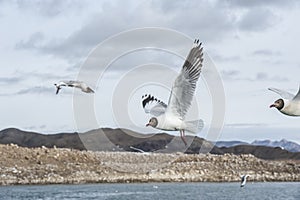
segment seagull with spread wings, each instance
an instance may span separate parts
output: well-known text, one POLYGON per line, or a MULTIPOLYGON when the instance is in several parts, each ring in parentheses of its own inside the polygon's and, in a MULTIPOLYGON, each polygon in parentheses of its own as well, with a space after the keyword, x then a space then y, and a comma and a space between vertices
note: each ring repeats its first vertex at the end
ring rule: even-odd
POLYGON ((276 108, 282 113, 286 115, 293 116, 300 116, 300 86, 298 92, 296 95, 294 95, 286 91, 274 88, 268 88, 269 90, 274 92, 280 95, 283 98, 281 98, 277 100, 272 104, 271 103, 270 108, 274 107, 276 108))
POLYGON ((244 187, 246 184, 247 178, 251 176, 247 174, 246 175, 242 175, 241 178, 241 180, 240 187, 244 187))
POLYGON ((85 83, 81 81, 74 81, 70 80, 72 81, 61 81, 58 83, 53 85, 55 85, 57 89, 56 92, 56 94, 58 94, 61 88, 64 87, 73 87, 81 89, 81 91, 85 92, 86 93, 94 93, 94 91, 85 83))
POLYGON ((193 133, 197 133, 202 129, 204 125, 203 120, 185 121, 185 116, 191 104, 194 94, 197 82, 199 78, 203 62, 203 49, 199 40, 195 40, 194 44, 187 57, 183 65, 182 69, 180 73, 173 84, 171 92, 168 103, 168 105, 163 102, 155 97, 148 94, 142 96, 142 105, 146 113, 150 113, 151 115, 156 116, 151 118, 146 126, 150 126, 157 129, 171 131, 180 131, 181 138, 185 145, 187 145, 185 138, 185 131, 193 133))

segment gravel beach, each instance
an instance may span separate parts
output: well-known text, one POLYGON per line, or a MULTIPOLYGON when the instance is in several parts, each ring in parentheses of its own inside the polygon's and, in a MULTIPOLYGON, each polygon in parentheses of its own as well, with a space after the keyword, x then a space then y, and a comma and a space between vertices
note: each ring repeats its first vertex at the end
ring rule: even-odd
POLYGON ((192 154, 174 153, 170 154, 162 153, 144 153, 122 152, 103 152, 83 151, 71 149, 39 147, 41 148, 26 148, 12 144, 8 145, 0 145, 0 153, 1 157, 0 166, 0 185, 35 184, 69 184, 92 183, 110 183, 149 182, 229 182, 240 181, 241 174, 250 174, 249 181, 300 181, 300 160, 262 160, 248 154, 240 155, 227 154, 223 155, 201 154, 192 154))

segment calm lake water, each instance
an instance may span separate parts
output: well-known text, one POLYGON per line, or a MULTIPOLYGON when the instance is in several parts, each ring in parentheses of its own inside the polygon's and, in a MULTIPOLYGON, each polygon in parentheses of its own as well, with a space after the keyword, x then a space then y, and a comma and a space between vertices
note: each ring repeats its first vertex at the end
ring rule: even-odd
POLYGON ((253 183, 249 182, 244 188, 240 188, 239 183, 157 183, 135 184, 96 184, 74 185, 55 185, 33 186, 4 186, 0 187, 0 199, 14 199, 18 200, 29 199, 33 200, 42 199, 85 199, 114 200, 112 199, 129 200, 141 199, 152 200, 160 199, 164 200, 185 199, 198 199, 202 200, 211 199, 228 199, 232 200, 251 199, 257 199, 261 200, 268 199, 272 200, 276 199, 293 200, 300 200, 300 182, 253 183))

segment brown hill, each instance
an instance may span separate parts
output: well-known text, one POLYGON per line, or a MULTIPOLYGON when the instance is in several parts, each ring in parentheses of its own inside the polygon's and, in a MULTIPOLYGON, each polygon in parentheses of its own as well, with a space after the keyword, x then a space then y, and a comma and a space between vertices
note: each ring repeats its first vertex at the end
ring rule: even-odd
POLYGON ((34 132, 24 131, 14 128, 10 128, 0 131, 0 144, 17 144, 18 146, 25 147, 39 147, 43 146, 48 147, 54 147, 54 146, 62 148, 72 148, 81 150, 85 149, 78 135, 78 133, 62 133, 47 135, 34 132))
POLYGON ((165 133, 155 134, 141 134, 125 129, 115 129, 105 128, 93 130, 83 133, 62 133, 47 135, 34 132, 28 132, 13 128, 1 130, 0 133, 0 144, 16 144, 23 147, 39 147, 43 146, 51 148, 55 146, 61 148, 66 148, 82 150, 105 151, 137 151, 152 152, 171 153, 181 151, 189 154, 200 153, 209 153, 221 155, 229 153, 237 155, 244 154, 251 154, 259 158, 266 159, 293 159, 300 160, 300 152, 297 153, 289 152, 280 148, 276 148, 263 146, 243 145, 232 147, 222 147, 220 148, 207 141, 202 138, 189 136, 187 139, 190 144, 186 150, 180 138, 165 133))

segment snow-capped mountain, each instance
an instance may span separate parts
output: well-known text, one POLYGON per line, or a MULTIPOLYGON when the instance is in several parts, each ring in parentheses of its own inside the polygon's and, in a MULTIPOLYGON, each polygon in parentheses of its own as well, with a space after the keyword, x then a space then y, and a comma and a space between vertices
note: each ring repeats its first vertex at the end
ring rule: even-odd
POLYGON ((279 141, 263 140, 255 140, 255 141, 251 143, 251 145, 262 146, 279 147, 283 149, 285 149, 291 152, 300 152, 300 145, 294 142, 288 141, 285 139, 283 139, 279 141))

